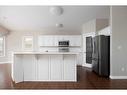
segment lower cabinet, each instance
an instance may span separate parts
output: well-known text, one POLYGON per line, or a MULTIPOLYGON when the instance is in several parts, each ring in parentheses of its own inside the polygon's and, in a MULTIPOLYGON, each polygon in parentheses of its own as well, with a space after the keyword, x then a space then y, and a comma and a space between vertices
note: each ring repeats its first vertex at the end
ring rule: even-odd
POLYGON ((34 55, 23 55, 22 57, 23 61, 22 59, 23 67, 23 72, 24 76, 23 77, 24 81, 31 81, 36 80, 36 67, 35 69, 36 66, 35 59, 34 55))
POLYGON ((64 55, 64 67, 63 65, 64 69, 63 72, 64 70, 64 80, 70 81, 75 80, 76 80, 76 59, 75 55, 70 55, 72 56, 68 55, 64 55))
POLYGON ((44 54, 39 54, 35 55, 28 54, 24 55, 15 55, 14 60, 13 69, 13 79, 17 84, 17 82, 26 81, 76 81, 76 63, 77 59, 76 55, 72 54, 44 54))
POLYGON ((37 73, 37 80, 41 81, 42 80, 49 80, 50 76, 49 75, 49 55, 38 55, 37 58, 38 59, 37 62, 37 71, 36 69, 37 73))
POLYGON ((62 71, 62 69, 63 65, 62 67, 63 61, 63 56, 61 55, 51 55, 50 58, 50 79, 53 80, 62 80, 62 74, 63 76, 62 71))

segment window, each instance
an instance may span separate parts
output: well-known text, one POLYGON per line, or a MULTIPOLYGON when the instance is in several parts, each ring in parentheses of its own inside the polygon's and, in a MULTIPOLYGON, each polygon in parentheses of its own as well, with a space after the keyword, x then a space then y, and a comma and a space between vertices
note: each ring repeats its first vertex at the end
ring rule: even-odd
POLYGON ((23 50, 32 51, 33 49, 33 37, 31 36, 24 36, 22 42, 23 40, 23 45, 22 43, 23 47, 23 50))
POLYGON ((5 37, 0 37, 0 57, 5 56, 5 37))

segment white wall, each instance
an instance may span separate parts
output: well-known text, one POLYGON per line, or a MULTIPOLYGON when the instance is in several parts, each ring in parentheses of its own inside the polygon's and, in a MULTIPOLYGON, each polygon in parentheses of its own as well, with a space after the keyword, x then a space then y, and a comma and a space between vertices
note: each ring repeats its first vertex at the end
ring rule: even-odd
POLYGON ((111 23, 112 33, 111 42, 112 40, 111 45, 111 71, 110 71, 112 79, 113 78, 127 78, 127 7, 118 6, 114 6, 110 9, 111 13, 111 23))
POLYGON ((5 42, 6 46, 5 57, 0 57, 0 63, 4 63, 9 61, 10 62, 11 61, 11 57, 12 51, 21 51, 22 49, 22 37, 25 36, 33 36, 34 40, 33 38, 34 42, 34 51, 37 51, 38 49, 37 41, 38 35, 57 35, 55 34, 60 35, 79 35, 80 33, 79 34, 74 32, 63 32, 65 31, 50 33, 52 32, 38 31, 13 31, 11 32, 7 35, 5 39, 6 40, 6 44, 5 42))

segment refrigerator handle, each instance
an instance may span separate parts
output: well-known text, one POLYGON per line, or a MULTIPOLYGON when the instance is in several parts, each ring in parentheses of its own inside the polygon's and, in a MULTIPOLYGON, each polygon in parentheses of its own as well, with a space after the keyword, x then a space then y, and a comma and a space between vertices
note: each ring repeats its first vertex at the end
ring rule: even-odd
POLYGON ((92 51, 94 54, 94 50, 95 44, 94 39, 93 38, 92 45, 92 51))

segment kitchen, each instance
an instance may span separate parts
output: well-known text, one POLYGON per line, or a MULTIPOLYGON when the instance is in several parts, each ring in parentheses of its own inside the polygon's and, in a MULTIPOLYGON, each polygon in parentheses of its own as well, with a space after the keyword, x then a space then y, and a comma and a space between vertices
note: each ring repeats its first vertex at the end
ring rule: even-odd
MULTIPOLYGON (((11 72, 9 72, 11 76, 12 81, 11 81, 13 88, 16 88, 15 85, 22 85, 22 83, 27 83, 31 82, 33 85, 37 83, 44 83, 50 84, 57 83, 61 86, 62 83, 65 83, 63 88, 68 88, 70 87, 65 85, 72 83, 70 88, 74 89, 75 88, 94 88, 94 85, 89 82, 84 83, 90 77, 85 75, 88 71, 92 75, 100 79, 102 78, 106 81, 110 82, 110 77, 111 79, 115 78, 111 76, 112 72, 110 65, 110 44, 111 40, 110 36, 112 35, 110 21, 110 6, 29 6, 31 7, 25 6, 0 6, 1 36, 0 43, 2 47, 0 48, 2 52, 1 54, 0 61, 1 64, 11 64, 11 72), (83 71, 83 74, 78 72, 83 71), (98 36, 102 34, 104 36, 98 36), (97 51, 99 53, 93 53, 97 51), (86 79, 85 81, 84 76, 86 79)), ((119 46, 119 50, 123 47, 119 46)), ((37 89, 37 85, 33 88, 37 89)), ((45 86, 39 86, 42 88, 45 86)), ((93 79, 91 75, 91 80, 93 79)), ((24 88, 21 86, 22 90, 24 88)))

